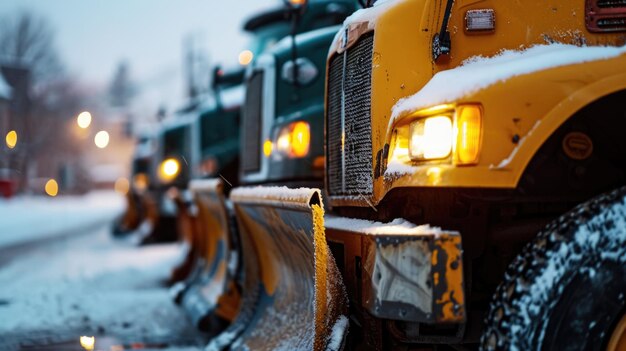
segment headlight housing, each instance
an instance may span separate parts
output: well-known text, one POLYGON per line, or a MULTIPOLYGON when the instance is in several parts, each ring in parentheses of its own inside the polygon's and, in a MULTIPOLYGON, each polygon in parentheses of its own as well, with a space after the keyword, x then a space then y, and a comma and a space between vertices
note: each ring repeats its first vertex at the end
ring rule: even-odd
POLYGON ((269 148, 270 153, 273 153, 278 158, 284 157, 293 158, 301 158, 308 155, 310 146, 310 124, 304 121, 298 121, 289 124, 281 128, 276 135, 275 140, 273 144, 273 148, 269 148))
POLYGON ((174 158, 168 158, 161 162, 158 172, 159 178, 162 182, 168 183, 174 180, 180 172, 180 164, 178 160, 174 158))
POLYGON ((465 104, 457 106, 444 105, 417 112, 407 118, 407 122, 401 122, 396 127, 394 133, 392 160, 407 162, 446 162, 461 165, 470 165, 478 163, 482 130, 482 109, 480 105, 472 104, 465 104))

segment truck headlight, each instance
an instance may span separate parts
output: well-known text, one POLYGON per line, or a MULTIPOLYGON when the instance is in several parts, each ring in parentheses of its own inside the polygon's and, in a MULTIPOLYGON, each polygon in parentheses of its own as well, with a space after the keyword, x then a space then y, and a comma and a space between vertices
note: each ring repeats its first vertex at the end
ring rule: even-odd
POLYGON ((180 171, 180 165, 179 161, 174 158, 169 158, 163 161, 162 161, 160 165, 158 174, 161 181, 166 182, 170 182, 174 180, 180 171))
POLYGON ((447 158, 450 154, 452 149, 453 131, 452 119, 447 116, 435 116, 421 119, 411 123, 410 128, 410 135, 409 154, 412 160, 430 160, 447 158))
POLYGON ((474 104, 462 104, 457 106, 449 105, 443 105, 428 109, 419 111, 413 114, 414 118, 404 123, 400 123, 395 129, 394 145, 392 160, 405 163, 409 162, 432 161, 440 160, 460 165, 469 165, 478 163, 482 130, 482 109, 480 105, 474 104))
POLYGON ((289 124, 281 128, 278 133, 274 144, 277 154, 289 157, 290 158, 301 158, 308 155, 310 144, 310 127, 309 123, 302 121, 297 121, 289 124))

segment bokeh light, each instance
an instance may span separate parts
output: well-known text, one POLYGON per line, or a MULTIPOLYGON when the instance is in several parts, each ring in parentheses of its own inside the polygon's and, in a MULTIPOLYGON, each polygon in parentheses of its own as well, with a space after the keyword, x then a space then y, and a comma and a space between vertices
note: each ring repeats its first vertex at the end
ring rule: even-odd
POLYGON ((92 119, 90 112, 84 111, 79 114, 77 118, 77 123, 80 128, 85 129, 89 127, 91 123, 92 119))
POLYGON ((244 50, 239 54, 238 59, 239 63, 244 66, 245 66, 251 63, 253 59, 254 55, 253 54, 250 50, 244 50))
POLYGON ((13 149, 16 145, 18 136, 16 131, 14 130, 10 130, 6 135, 5 141, 8 148, 13 149))
POLYGON ((95 337, 91 336, 92 337, 85 336, 81 336, 80 339, 80 343, 82 347, 86 350, 90 351, 94 349, 95 345, 95 337))
POLYGON ((128 179, 123 177, 120 177, 115 181, 114 188, 117 193, 124 195, 128 192, 130 187, 130 183, 128 179))
POLYGON ((100 131, 95 135, 94 140, 94 142, 97 147, 102 149, 107 147, 110 139, 109 134, 107 131, 100 131))
POLYGON ((45 190, 46 194, 52 197, 55 197, 58 193, 58 184, 55 179, 50 179, 46 182, 45 186, 45 190))

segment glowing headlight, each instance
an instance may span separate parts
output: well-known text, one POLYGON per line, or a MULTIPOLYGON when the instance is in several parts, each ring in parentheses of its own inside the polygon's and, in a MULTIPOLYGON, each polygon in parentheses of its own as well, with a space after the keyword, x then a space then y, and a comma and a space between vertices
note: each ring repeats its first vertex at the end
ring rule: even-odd
POLYGON ((456 106, 450 105, 442 105, 414 112, 417 119, 409 120, 405 123, 400 123, 395 129, 392 141, 393 145, 393 150, 390 156, 390 161, 406 163, 425 161, 439 161, 461 165, 470 165, 478 163, 481 145, 482 131, 482 107, 477 104, 460 104, 456 106))
POLYGON ((436 116, 434 117, 424 118, 411 123, 410 128, 410 135, 409 154, 412 160, 429 160, 447 158, 450 154, 452 149, 453 131, 453 126, 451 118, 447 116, 436 116))
POLYGON ((290 158, 300 158, 305 156, 308 154, 310 145, 310 127, 308 123, 303 121, 298 121, 281 128, 277 135, 274 145, 278 154, 286 156, 290 158))
POLYGON ((161 181, 166 182, 170 182, 174 180, 180 171, 180 164, 175 158, 170 158, 163 161, 160 165, 158 174, 161 181))

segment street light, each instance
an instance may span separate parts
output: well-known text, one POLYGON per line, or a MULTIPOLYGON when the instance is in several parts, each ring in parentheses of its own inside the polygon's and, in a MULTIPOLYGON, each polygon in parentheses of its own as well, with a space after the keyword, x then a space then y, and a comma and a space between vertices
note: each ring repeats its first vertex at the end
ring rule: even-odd
POLYGON ((6 144, 9 149, 13 149, 16 146, 18 137, 17 132, 14 130, 10 130, 6 135, 5 140, 6 144))
POLYGON ((79 114, 77 118, 77 123, 80 128, 85 129, 89 127, 91 123, 92 119, 90 112, 84 111, 79 114))
POLYGON ((252 51, 248 50, 244 50, 239 54, 238 59, 240 65, 245 66, 251 63, 253 59, 254 55, 253 55, 252 51))
POLYGON ((55 179, 49 179, 46 183, 44 188, 47 195, 54 197, 58 194, 58 184, 55 179))
POLYGON ((97 147, 102 149, 106 148, 109 143, 109 138, 110 140, 109 133, 106 131, 100 131, 95 135, 94 140, 94 142, 97 147))

